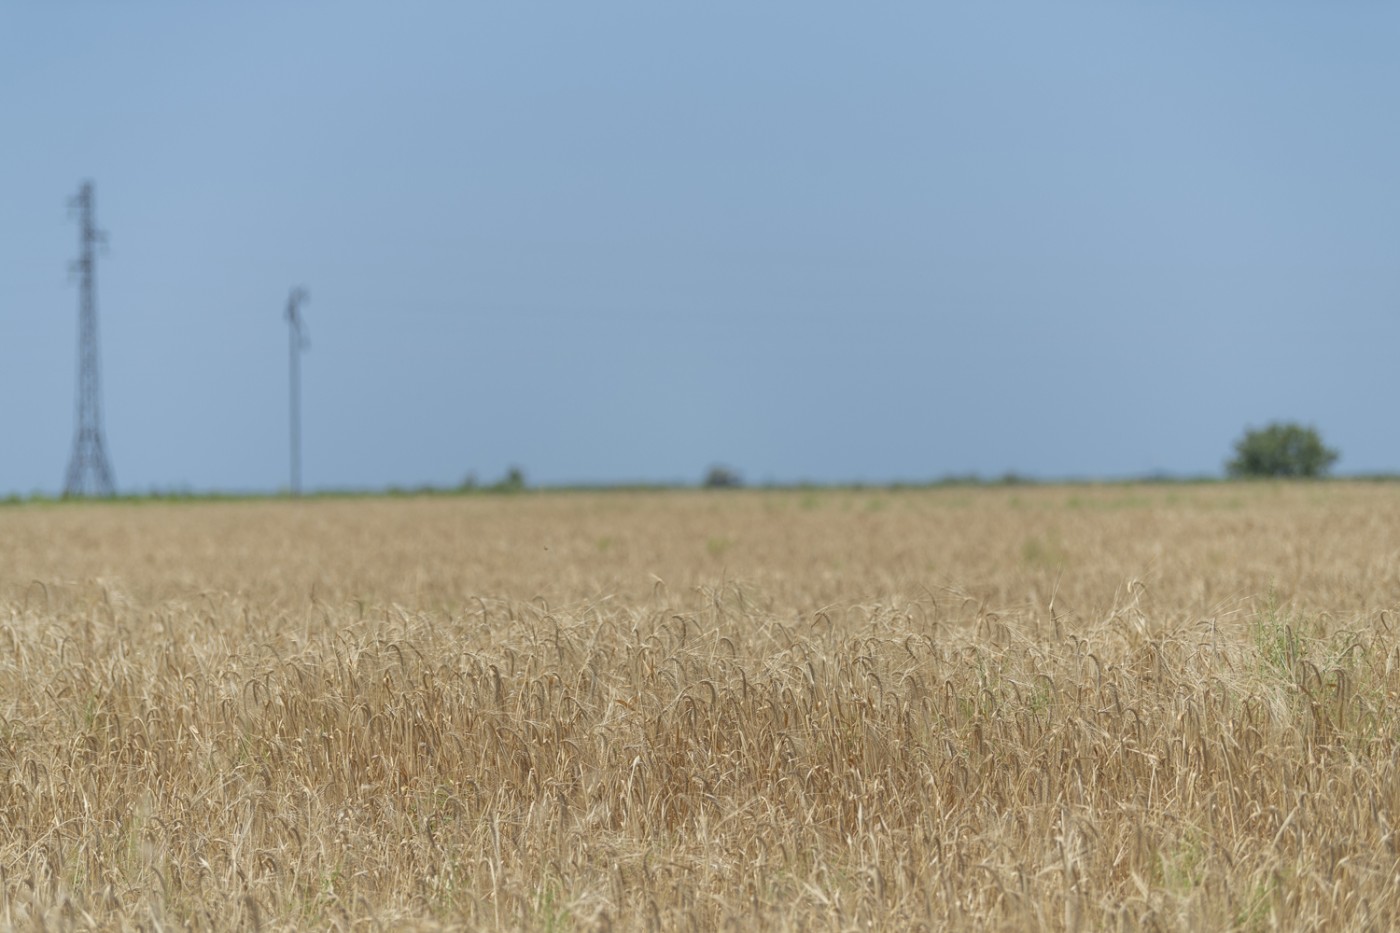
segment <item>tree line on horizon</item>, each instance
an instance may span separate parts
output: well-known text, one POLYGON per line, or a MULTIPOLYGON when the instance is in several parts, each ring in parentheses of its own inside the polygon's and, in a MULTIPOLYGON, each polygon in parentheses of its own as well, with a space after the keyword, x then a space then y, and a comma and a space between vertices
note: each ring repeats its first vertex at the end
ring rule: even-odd
MULTIPOLYGON (((1233 446, 1234 456, 1225 463, 1226 479, 1317 479, 1327 477, 1340 456, 1339 451, 1326 445, 1317 429, 1294 422, 1272 422, 1261 428, 1248 428, 1233 446)), ((455 488, 426 484, 408 487, 393 485, 383 489, 327 489, 311 495, 515 494, 532 488, 522 467, 512 464, 498 480, 484 484, 471 472, 455 488)), ((942 486, 997 486, 1032 485, 1043 481, 1014 471, 991 477, 973 473, 948 475, 922 482, 854 483, 825 483, 803 482, 761 484, 763 488, 912 488, 942 486)), ((748 485, 739 469, 717 462, 706 469, 697 485, 702 490, 742 489, 748 485)), ((113 497, 119 499, 222 499, 255 498, 268 494, 246 493, 197 492, 186 488, 113 497)), ((672 482, 564 485, 556 488, 683 488, 688 484, 672 482)), ((1155 474, 1137 478, 1149 482, 1207 482, 1220 478, 1208 475, 1186 476, 1155 474)), ((11 493, 0 501, 9 504, 45 500, 51 497, 37 492, 27 496, 11 493)), ((1380 479, 1400 479, 1400 474, 1383 474, 1361 478, 1380 479)))

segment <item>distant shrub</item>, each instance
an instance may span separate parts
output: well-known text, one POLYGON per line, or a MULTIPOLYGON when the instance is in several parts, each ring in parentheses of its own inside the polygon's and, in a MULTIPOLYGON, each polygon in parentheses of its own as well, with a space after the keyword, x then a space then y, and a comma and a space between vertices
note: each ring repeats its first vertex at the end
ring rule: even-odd
POLYGON ((504 477, 491 486, 493 491, 511 493, 523 491, 527 485, 523 469, 517 466, 511 466, 507 471, 504 477))
POLYGON ((1338 451, 1325 446, 1317 430, 1294 423, 1274 422, 1261 429, 1248 429, 1235 444, 1236 456, 1226 464, 1227 475, 1238 478, 1265 477, 1287 478, 1294 477, 1312 478, 1326 475, 1339 456, 1338 451))
POLYGON ((742 478, 738 472, 731 468, 721 465, 713 465, 707 470, 701 486, 708 489, 729 488, 737 488, 743 485, 742 478))

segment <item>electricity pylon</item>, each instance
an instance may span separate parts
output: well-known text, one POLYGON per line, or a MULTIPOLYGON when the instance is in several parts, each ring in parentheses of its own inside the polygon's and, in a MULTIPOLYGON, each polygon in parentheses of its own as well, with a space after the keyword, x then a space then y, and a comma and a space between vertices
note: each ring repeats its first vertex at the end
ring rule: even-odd
POLYGON ((112 496, 115 490, 111 469, 106 454, 102 427, 95 291, 95 246, 105 241, 105 233, 97 229, 94 219, 93 183, 85 180, 69 207, 77 213, 80 230, 81 253, 72 266, 80 280, 79 333, 79 372, 77 406, 77 423, 72 454, 67 471, 63 493, 65 497, 89 495, 112 496))
POLYGON ((291 291, 285 314, 289 327, 289 341, 290 437, 291 494, 295 496, 301 495, 300 387, 300 354, 310 346, 300 311, 300 305, 309 298, 305 288, 297 287, 291 291))

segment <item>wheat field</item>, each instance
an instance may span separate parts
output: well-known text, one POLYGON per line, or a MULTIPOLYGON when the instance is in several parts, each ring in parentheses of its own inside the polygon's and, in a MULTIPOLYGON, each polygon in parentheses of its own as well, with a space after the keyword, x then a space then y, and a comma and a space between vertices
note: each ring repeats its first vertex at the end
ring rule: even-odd
POLYGON ((0 924, 7 928, 198 929, 849 930, 1380 929, 1400 915, 1400 717, 1400 486, 1328 483, 623 493, 619 492, 231 502, 30 504, 0 508, 0 924))

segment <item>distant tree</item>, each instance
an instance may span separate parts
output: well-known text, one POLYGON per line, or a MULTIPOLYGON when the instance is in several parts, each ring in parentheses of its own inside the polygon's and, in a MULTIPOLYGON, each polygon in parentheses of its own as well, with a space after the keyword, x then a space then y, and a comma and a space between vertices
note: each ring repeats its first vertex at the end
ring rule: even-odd
POLYGON ((743 482, 739 473, 733 469, 722 465, 712 465, 706 473, 702 484, 704 488, 710 489, 721 488, 735 488, 743 486, 743 482))
POLYGON ((523 469, 517 466, 511 466, 507 471, 504 477, 495 483, 492 487, 493 491, 511 493, 523 491, 526 487, 526 481, 523 469))
POLYGON ((1235 444, 1236 457, 1225 464, 1228 474, 1233 477, 1318 477, 1326 474, 1339 457, 1338 451, 1325 446, 1316 430, 1293 423, 1275 422, 1261 429, 1249 429, 1235 444))

